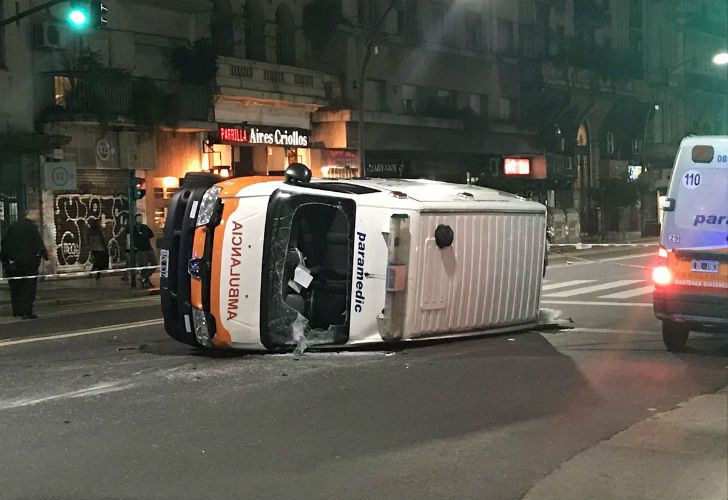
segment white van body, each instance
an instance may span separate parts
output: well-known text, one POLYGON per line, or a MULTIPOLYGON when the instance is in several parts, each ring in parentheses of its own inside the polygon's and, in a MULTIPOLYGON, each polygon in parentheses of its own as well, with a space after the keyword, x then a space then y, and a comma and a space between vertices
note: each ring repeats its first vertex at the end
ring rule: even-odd
POLYGON ((667 197, 663 204, 664 215, 662 221, 660 260, 655 271, 654 307, 656 316, 663 321, 663 337, 668 349, 677 351, 683 348, 690 330, 708 328, 721 330, 728 327, 728 135, 683 138, 677 153, 667 197))
MULTIPOLYGON (((481 187, 422 180, 371 180, 315 181, 308 183, 267 182, 249 185, 220 201, 227 207, 216 231, 215 250, 221 253, 218 269, 212 268, 212 275, 219 274, 219 287, 209 290, 218 309, 205 311, 223 334, 211 337, 211 346, 258 350, 294 347, 304 338, 318 344, 356 344, 468 335, 529 329, 537 325, 546 243, 546 207, 513 195, 481 187), (292 272, 287 257, 295 249, 296 215, 305 208, 319 206, 337 211, 348 206, 340 234, 321 238, 334 241, 331 260, 349 252, 346 287, 324 295, 329 302, 346 298, 347 304, 341 315, 347 324, 329 337, 325 325, 313 325, 315 313, 303 314, 303 301, 296 294, 307 295, 306 271, 315 253, 300 242, 300 262, 292 272), (276 204, 294 203, 297 198, 304 200, 285 217, 275 212, 276 204), (434 235, 438 231, 453 238, 450 244, 434 235), (348 186, 353 192, 341 192, 341 186, 348 186), (301 314, 291 313, 298 303, 301 314), (339 187, 339 191, 328 190, 327 185, 339 187), (346 241, 339 241, 345 232, 349 235, 346 241), (300 269, 304 279, 296 281, 300 269)), ((202 258, 193 251, 192 258, 202 258)))

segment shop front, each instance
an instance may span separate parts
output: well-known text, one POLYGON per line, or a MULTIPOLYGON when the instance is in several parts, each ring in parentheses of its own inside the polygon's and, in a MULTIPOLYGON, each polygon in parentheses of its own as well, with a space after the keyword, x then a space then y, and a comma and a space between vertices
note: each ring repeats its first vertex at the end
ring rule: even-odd
POLYGON ((311 165, 310 130, 301 128, 243 124, 219 124, 217 132, 209 134, 205 147, 210 170, 237 177, 256 175, 275 175, 285 170, 289 164, 298 162, 311 165))

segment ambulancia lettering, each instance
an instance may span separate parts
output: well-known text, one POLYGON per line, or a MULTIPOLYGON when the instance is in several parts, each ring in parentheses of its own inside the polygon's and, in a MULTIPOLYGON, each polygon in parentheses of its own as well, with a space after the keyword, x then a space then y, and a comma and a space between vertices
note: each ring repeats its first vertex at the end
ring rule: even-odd
POLYGON ((365 243, 366 235, 365 233, 357 232, 358 240, 358 244, 356 264, 356 276, 355 285, 356 289, 355 294, 355 304, 354 308, 355 312, 360 313, 362 312, 365 300, 365 296, 363 294, 364 272, 365 256, 365 243))
POLYGON ((240 277, 239 266, 241 266, 243 238, 242 233, 243 225, 233 220, 233 226, 231 242, 231 250, 230 269, 228 287, 228 300, 227 311, 228 321, 236 318, 238 314, 240 290, 240 277))

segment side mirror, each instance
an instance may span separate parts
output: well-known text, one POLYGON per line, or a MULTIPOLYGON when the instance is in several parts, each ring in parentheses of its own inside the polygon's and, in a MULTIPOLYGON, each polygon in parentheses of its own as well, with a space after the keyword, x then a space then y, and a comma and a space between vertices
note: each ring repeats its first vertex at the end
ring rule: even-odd
POLYGON ((664 211, 674 211, 676 203, 676 200, 673 198, 669 198, 665 197, 660 200, 660 208, 664 211))

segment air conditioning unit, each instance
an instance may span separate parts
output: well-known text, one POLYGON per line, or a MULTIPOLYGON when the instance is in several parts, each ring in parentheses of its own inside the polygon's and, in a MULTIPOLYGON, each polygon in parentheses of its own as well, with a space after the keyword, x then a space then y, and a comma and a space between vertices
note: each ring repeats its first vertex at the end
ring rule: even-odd
POLYGON ((34 24, 32 34, 33 47, 36 49, 63 49, 63 39, 62 32, 56 24, 49 22, 34 24))

